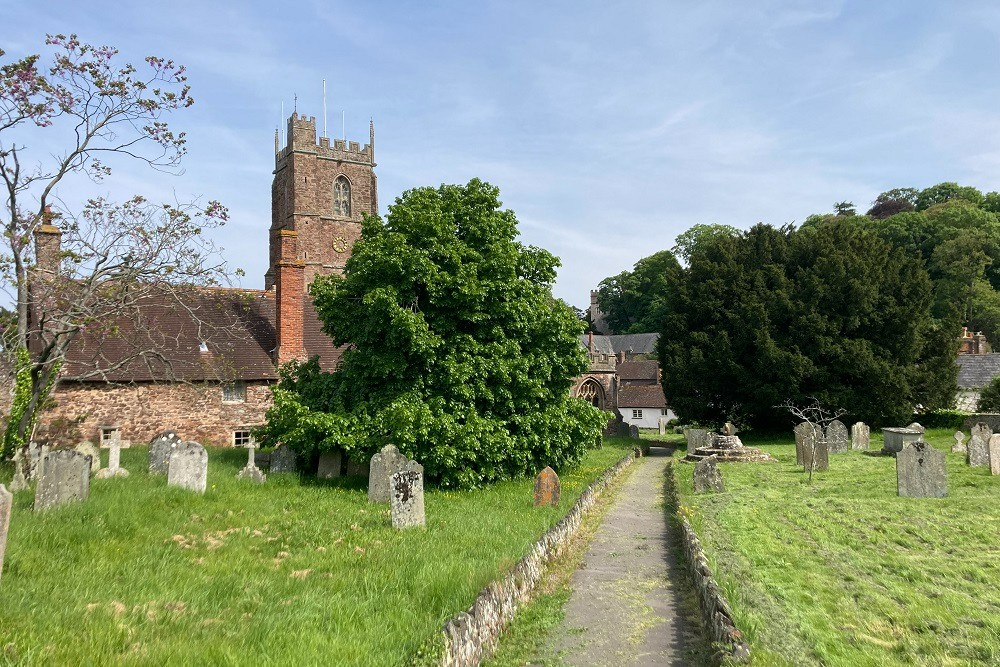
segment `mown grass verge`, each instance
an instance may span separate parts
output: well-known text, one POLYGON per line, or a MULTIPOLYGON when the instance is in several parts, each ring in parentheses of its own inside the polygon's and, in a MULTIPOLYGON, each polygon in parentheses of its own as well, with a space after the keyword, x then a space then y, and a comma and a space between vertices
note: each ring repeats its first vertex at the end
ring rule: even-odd
POLYGON ((780 460, 772 464, 721 464, 728 491, 715 495, 693 495, 691 465, 680 465, 676 471, 683 510, 700 536, 713 569, 750 644, 754 665, 840 665, 851 666, 1000 664, 1000 502, 1000 477, 991 477, 988 468, 968 468, 962 456, 948 451, 954 441, 948 428, 927 432, 926 439, 947 454, 948 498, 897 498, 894 458, 864 456, 859 452, 831 455, 829 471, 815 473, 812 484, 795 464, 794 439, 744 439, 744 443, 765 449, 780 460))
MULTIPOLYGON (((585 487, 630 449, 629 441, 612 441, 589 453, 578 469, 561 472, 563 497, 558 507, 532 508, 532 479, 503 483, 476 492, 427 491, 427 529, 396 531, 390 527, 387 507, 367 504, 365 479, 354 477, 322 482, 293 475, 275 475, 259 488, 234 477, 245 462, 245 450, 210 449, 209 489, 204 497, 166 486, 165 478, 145 475, 146 449, 123 450, 121 464, 133 473, 128 479, 92 480, 90 501, 38 514, 31 512, 32 493, 17 494, 0 591, 0 664, 106 664, 291 664, 400 665, 453 614, 468 607, 481 589, 520 558, 528 546, 564 515, 585 487)), ((10 467, 0 470, 0 480, 10 480, 10 467)))

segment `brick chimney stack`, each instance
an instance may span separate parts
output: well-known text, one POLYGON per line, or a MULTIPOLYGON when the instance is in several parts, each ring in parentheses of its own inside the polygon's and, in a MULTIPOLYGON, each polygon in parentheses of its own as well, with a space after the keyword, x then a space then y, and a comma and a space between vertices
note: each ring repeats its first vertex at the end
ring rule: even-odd
POLYGON ((45 272, 54 276, 59 271, 61 250, 61 230, 51 223, 53 215, 50 206, 45 206, 42 223, 33 232, 35 247, 37 271, 45 272))
POLYGON ((275 360, 278 365, 294 360, 305 358, 303 329, 304 272, 305 262, 298 258, 298 232, 281 228, 276 233, 278 243, 279 257, 276 266, 275 286, 276 292, 276 343, 275 360))

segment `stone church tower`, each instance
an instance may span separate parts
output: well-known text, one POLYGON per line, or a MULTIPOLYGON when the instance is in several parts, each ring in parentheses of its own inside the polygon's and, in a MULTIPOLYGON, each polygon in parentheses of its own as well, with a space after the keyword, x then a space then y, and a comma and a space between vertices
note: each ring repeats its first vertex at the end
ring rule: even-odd
POLYGON ((304 290, 320 275, 341 274, 355 242, 360 237, 362 213, 377 214, 377 187, 374 156, 374 128, 370 126, 370 142, 362 148, 359 143, 320 137, 317 142, 315 117, 300 116, 296 112, 288 119, 287 146, 280 149, 277 132, 275 138, 275 168, 272 189, 272 223, 270 229, 270 266, 265 276, 265 290, 277 287, 280 269, 302 270, 304 290))

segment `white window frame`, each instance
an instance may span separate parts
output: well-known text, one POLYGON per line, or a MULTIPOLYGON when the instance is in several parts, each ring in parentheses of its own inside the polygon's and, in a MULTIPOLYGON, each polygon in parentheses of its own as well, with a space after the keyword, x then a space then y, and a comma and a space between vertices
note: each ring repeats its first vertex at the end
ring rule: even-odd
POLYGON ((632 411, 632 419, 636 419, 640 420, 643 419, 643 413, 642 409, 637 408, 633 408, 632 411))
POLYGON ((245 447, 254 442, 249 428, 245 428, 243 429, 235 429, 233 432, 233 436, 232 443, 234 447, 245 447))

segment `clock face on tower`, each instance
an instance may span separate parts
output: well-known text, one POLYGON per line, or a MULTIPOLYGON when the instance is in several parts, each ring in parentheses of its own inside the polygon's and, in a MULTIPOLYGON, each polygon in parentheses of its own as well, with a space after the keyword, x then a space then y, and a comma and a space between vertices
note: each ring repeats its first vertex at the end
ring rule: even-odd
POLYGON ((334 251, 338 253, 342 253, 346 252, 348 246, 347 239, 342 236, 338 236, 333 239, 332 243, 332 247, 334 251))

